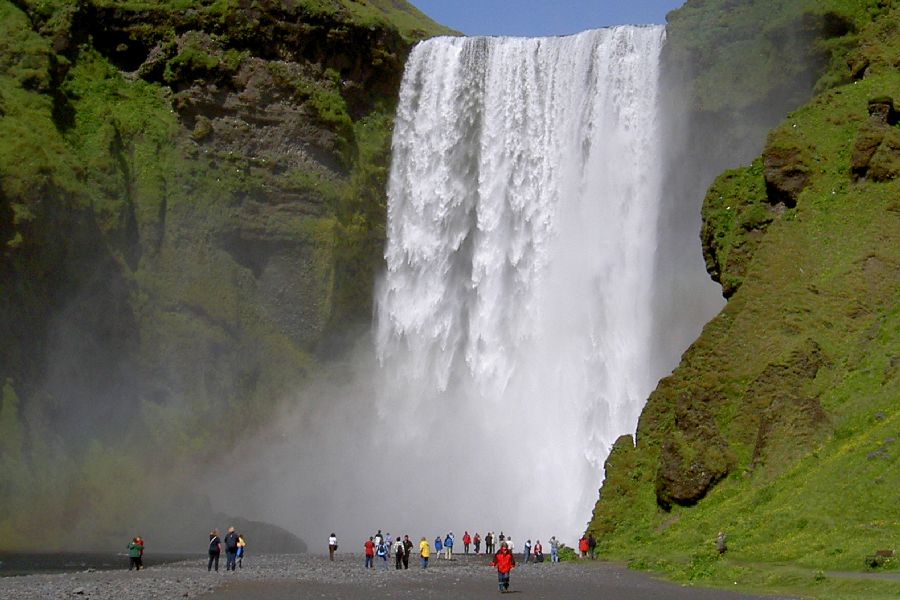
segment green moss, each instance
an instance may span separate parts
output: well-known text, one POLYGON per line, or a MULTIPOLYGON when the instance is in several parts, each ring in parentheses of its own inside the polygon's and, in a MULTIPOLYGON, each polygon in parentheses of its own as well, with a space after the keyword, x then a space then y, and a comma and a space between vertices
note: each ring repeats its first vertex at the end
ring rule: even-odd
MULTIPOLYGON (((900 437, 900 384, 895 354, 900 341, 900 309, 896 301, 900 287, 900 242, 896 198, 900 196, 900 180, 852 182, 849 157, 858 131, 866 121, 868 99, 881 95, 900 96, 900 76, 896 71, 873 69, 858 81, 826 91, 790 115, 769 137, 774 146, 802 148, 810 179, 792 210, 773 209, 766 191, 762 161, 722 174, 708 191, 703 210, 708 266, 731 292, 728 304, 684 355, 681 365, 652 393, 638 426, 636 449, 614 450, 607 465, 607 478, 589 528, 602 532, 601 551, 684 582, 733 587, 814 598, 886 598, 898 592, 898 583, 832 576, 831 571, 863 571, 863 557, 878 548, 891 548, 900 533, 900 504, 893 502, 900 480, 896 442, 900 437), (694 507, 673 506, 669 512, 657 510, 654 480, 666 442, 675 444, 684 458, 698 455, 677 425, 687 419, 679 402, 681 393, 716 399, 707 405, 735 461, 728 475, 694 507), (722 559, 713 558, 714 538, 719 529, 728 533, 728 554, 722 559)), ((899 54, 878 43, 884 30, 895 30, 900 14, 897 9, 858 31, 859 42, 882 61, 898 60, 899 54)))

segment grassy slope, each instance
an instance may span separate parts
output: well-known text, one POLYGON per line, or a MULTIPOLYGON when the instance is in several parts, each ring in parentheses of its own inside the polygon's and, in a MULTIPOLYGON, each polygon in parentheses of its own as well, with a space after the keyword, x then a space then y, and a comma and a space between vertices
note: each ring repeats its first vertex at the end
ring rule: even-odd
POLYGON ((872 63, 864 79, 828 91, 794 113, 770 135, 769 144, 802 147, 811 173, 810 185, 799 195, 796 208, 771 207, 766 198, 762 162, 723 174, 712 187, 705 202, 704 218, 735 261, 743 261, 738 291, 684 356, 681 365, 651 396, 638 429, 636 449, 623 439, 610 456, 605 483, 590 528, 600 534, 602 551, 640 567, 663 571, 679 580, 809 595, 824 598, 895 598, 900 591, 900 582, 840 579, 817 573, 821 571, 861 571, 864 556, 879 548, 895 548, 900 535, 900 383, 897 378, 900 331, 900 181, 852 183, 849 161, 855 136, 866 117, 867 99, 887 94, 900 99, 900 15, 896 9, 861 34, 862 47, 872 63), (681 445, 684 464, 725 465, 728 476, 695 506, 673 506, 669 512, 657 506, 656 488, 661 444, 670 439, 681 445), (699 413, 711 415, 706 426, 716 433, 698 444, 684 425, 699 413), (716 558, 713 541, 719 529, 728 532, 728 558, 716 558), (714 439, 725 440, 725 449, 712 459, 708 455, 714 439))

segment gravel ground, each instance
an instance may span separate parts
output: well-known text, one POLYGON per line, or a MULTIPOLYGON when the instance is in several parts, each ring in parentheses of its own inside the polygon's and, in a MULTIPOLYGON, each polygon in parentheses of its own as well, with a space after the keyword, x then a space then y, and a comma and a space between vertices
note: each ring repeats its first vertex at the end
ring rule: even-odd
MULTIPOLYGON (((0 579, 0 598, 33 599, 88 598, 95 600, 143 599, 162 600, 185 598, 268 600, 306 598, 364 600, 374 594, 389 594, 395 598, 492 598, 497 596, 496 573, 485 556, 460 556, 451 561, 432 559, 427 570, 423 571, 416 560, 407 571, 396 571, 390 563, 389 570, 364 571, 362 556, 339 553, 333 563, 321 555, 249 555, 244 562, 244 568, 232 573, 223 571, 207 573, 205 559, 150 567, 138 572, 123 570, 54 575, 35 575, 0 579)), ((655 598, 677 600, 748 600, 755 597, 724 591, 688 588, 655 580, 649 576, 609 563, 564 563, 556 565, 546 562, 542 564, 521 565, 513 571, 511 591, 523 598, 570 600, 601 598, 632 600, 655 598)))

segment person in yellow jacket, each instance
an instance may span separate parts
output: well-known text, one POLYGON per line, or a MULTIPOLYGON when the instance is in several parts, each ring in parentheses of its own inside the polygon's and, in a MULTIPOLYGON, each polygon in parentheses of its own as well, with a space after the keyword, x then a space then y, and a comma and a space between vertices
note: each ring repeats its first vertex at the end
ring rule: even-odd
POLYGON ((238 567, 242 569, 242 560, 245 554, 246 541, 244 539, 242 534, 238 534, 237 549, 237 555, 238 567))
POLYGON ((426 538, 422 537, 419 545, 421 561, 422 568, 425 569, 427 568, 430 555, 430 547, 428 542, 426 538))

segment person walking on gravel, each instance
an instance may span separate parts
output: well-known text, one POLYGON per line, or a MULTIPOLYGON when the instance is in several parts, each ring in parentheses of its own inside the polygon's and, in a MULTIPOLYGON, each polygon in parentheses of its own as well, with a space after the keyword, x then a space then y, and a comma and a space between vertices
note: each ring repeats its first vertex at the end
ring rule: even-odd
POLYGON ((374 570, 374 562, 375 544, 373 541, 373 537, 369 537, 367 541, 364 543, 365 561, 364 565, 366 569, 373 568, 374 570))
POLYGON ((513 553, 509 549, 508 545, 505 541, 500 543, 500 550, 494 556, 491 566, 496 567, 498 574, 498 590, 501 592, 508 592, 510 583, 510 572, 516 565, 513 553))
POLYGON ((128 545, 127 547, 129 551, 129 571, 134 570, 141 570, 141 552, 143 547, 138 537, 134 537, 128 545))
POLYGON ((440 536, 436 536, 434 543, 434 549, 438 559, 440 559, 442 555, 443 545, 440 536))
POLYGON ((477 555, 480 551, 481 539, 480 535, 477 531, 473 539, 474 547, 474 553, 477 555))
POLYGON ((334 554, 338 548, 338 542, 335 533, 332 532, 329 538, 328 544, 329 552, 329 557, 330 561, 334 561, 334 554))
POLYGON ((462 539, 464 547, 464 552, 467 556, 469 553, 470 545, 472 540, 470 535, 469 535, 468 531, 465 531, 462 539))
POLYGON ((238 567, 242 569, 242 561, 246 551, 246 542, 242 534, 238 534, 237 547, 237 557, 238 567))
POLYGON ((234 572, 236 565, 236 558, 238 546, 238 537, 235 531, 234 527, 229 527, 224 542, 225 542, 226 558, 226 571, 230 570, 234 572))
POLYGON ((448 560, 452 559, 452 553, 454 542, 454 537, 451 531, 446 537, 443 544, 445 553, 445 558, 448 560))
POLYGON ((213 565, 215 566, 215 571, 218 572, 221 549, 221 541, 219 537, 217 529, 213 529, 209 535, 209 552, 208 571, 212 571, 213 565))
POLYGON ((553 535, 550 540, 551 556, 551 562, 555 563, 559 562, 559 541, 553 535))
POLYGON ((413 544, 409 538, 408 534, 404 535, 403 542, 404 549, 403 560, 403 565, 404 569, 408 569, 409 561, 413 547, 413 544))
POLYGON ((403 541, 398 537, 395 543, 393 548, 395 559, 395 570, 402 570, 403 560, 405 556, 405 549, 403 541))
POLYGON ((589 555, 591 560, 595 560, 595 555, 597 543, 592 533, 589 534, 587 539, 589 555))
POLYGON ((419 544, 419 548, 421 560, 422 569, 427 569, 429 557, 430 557, 430 549, 429 544, 426 538, 423 536, 419 544))

